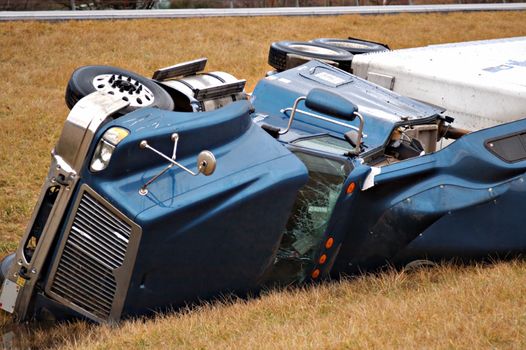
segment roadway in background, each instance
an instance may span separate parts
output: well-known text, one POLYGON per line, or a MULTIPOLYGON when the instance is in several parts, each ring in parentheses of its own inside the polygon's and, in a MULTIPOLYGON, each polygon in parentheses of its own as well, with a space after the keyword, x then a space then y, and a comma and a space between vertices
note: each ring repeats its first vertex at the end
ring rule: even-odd
POLYGON ((493 3, 491 4, 459 4, 437 5, 400 5, 378 6, 351 6, 329 7, 298 7, 276 8, 256 8, 190 9, 114 10, 42 11, 0 11, 0 21, 36 20, 45 21, 78 20, 138 19, 173 18, 218 17, 226 17, 243 16, 247 17, 264 16, 298 16, 343 15, 351 14, 370 15, 405 13, 438 13, 461 12, 496 11, 526 11, 526 3, 493 3))

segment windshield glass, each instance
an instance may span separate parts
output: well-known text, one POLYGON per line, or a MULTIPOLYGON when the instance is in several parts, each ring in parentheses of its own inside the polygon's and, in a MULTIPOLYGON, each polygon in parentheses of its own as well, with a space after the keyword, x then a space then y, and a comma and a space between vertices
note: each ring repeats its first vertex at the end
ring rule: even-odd
POLYGON ((304 281, 314 264, 314 260, 336 203, 342 190, 342 186, 350 171, 350 167, 345 161, 332 159, 305 153, 297 150, 293 153, 303 161, 309 171, 309 179, 307 183, 299 192, 284 233, 269 280, 270 283, 287 284, 304 281))
POLYGON ((297 140, 291 143, 297 146, 303 147, 333 154, 342 155, 348 152, 352 148, 350 144, 346 141, 338 138, 327 135, 320 136, 297 140))

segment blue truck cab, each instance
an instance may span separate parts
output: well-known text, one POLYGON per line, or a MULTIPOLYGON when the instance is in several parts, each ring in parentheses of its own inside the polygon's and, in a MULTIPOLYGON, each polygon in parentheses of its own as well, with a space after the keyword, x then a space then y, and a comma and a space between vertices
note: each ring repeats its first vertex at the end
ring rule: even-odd
POLYGON ((52 316, 58 318, 80 317, 99 322, 116 322, 123 318, 149 314, 230 293, 247 294, 269 286, 311 281, 422 259, 461 257, 477 258, 494 254, 521 253, 526 245, 519 214, 524 202, 526 158, 526 120, 469 133, 453 128, 441 108, 405 98, 322 62, 314 61, 260 80, 249 100, 227 86, 222 95, 215 89, 177 93, 173 84, 164 86, 173 98, 183 96, 185 103, 175 103, 176 111, 148 107, 121 113, 130 104, 117 97, 96 91, 79 100, 71 111, 52 155, 51 166, 32 218, 16 252, 1 263, 4 280, 0 297, 1 307, 21 321, 52 316), (212 96, 221 104, 209 111, 197 96, 212 96), (436 148, 444 137, 457 138, 450 146, 436 148), (184 112, 176 108, 187 102, 184 112))

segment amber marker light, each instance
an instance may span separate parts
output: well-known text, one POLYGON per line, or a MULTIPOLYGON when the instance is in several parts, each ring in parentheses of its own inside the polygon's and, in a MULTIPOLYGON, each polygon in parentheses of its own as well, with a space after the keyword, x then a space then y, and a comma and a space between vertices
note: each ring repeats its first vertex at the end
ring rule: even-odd
POLYGON ((314 279, 318 278, 320 274, 320 270, 318 269, 316 269, 312 272, 311 277, 314 279))
POLYGON ((351 182, 347 188, 346 193, 349 194, 353 194, 351 193, 355 190, 356 184, 355 186, 355 182, 351 182))
POLYGON ((331 236, 330 238, 328 238, 325 244, 325 248, 328 249, 329 249, 333 246, 334 240, 331 236))
POLYGON ((319 264, 323 264, 325 263, 327 258, 326 254, 323 254, 319 259, 319 264))

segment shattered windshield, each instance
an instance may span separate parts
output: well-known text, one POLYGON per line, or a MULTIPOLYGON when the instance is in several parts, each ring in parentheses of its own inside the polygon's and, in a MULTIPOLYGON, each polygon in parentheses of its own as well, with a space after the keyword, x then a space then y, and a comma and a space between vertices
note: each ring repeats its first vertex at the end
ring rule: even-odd
POLYGON ((320 136, 298 140, 293 142, 294 145, 317 150, 324 152, 335 154, 342 155, 348 152, 352 148, 347 141, 340 139, 327 135, 320 136))
POLYGON ((300 190, 287 224, 275 261, 273 269, 269 278, 269 283, 286 284, 303 281, 312 267, 329 221, 345 180, 349 172, 349 167, 343 161, 326 158, 301 152, 295 151, 295 155, 302 160, 309 170, 309 179, 306 185, 300 190))

